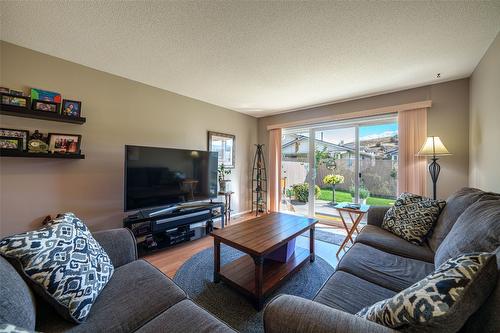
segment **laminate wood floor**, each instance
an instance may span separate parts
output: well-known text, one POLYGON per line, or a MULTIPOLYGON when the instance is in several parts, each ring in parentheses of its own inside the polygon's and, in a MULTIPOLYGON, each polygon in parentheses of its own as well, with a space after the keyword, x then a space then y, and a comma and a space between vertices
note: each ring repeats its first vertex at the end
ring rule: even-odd
MULTIPOLYGON (((205 249, 213 247, 213 238, 208 235, 200 239, 180 244, 170 248, 154 253, 148 255, 143 258, 155 266, 165 274, 172 278, 185 261, 195 254, 205 249)), ((319 256, 329 263, 332 267, 336 267, 338 260, 336 256, 339 246, 321 241, 315 240, 315 251, 317 256, 319 256)), ((250 220, 255 217, 253 214, 246 214, 233 219, 232 218, 230 225, 238 223, 246 223, 250 220)), ((308 237, 298 236, 296 245, 308 249, 309 243, 308 237)), ((318 224, 317 227, 323 227, 324 225, 318 224)))

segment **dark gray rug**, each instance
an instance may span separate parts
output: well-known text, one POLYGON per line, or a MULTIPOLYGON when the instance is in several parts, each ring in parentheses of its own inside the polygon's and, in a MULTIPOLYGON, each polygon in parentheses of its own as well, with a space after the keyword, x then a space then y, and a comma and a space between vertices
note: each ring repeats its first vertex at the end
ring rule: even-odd
MULTIPOLYGON (((257 312, 249 301, 243 296, 232 289, 223 282, 216 284, 212 282, 213 276, 213 248, 209 248, 196 254, 183 264, 174 277, 174 281, 198 304, 240 332, 251 333, 263 332, 262 311, 257 312)), ((266 300, 270 300, 275 294, 289 294, 312 299, 323 284, 333 273, 334 268, 321 258, 317 256, 315 262, 305 264, 302 269, 293 275, 266 300)), ((243 255, 240 251, 221 244, 221 266, 243 255)))
MULTIPOLYGON (((337 234, 330 232, 321 230, 317 228, 316 228, 314 236, 315 240, 323 241, 329 243, 337 245, 341 245, 344 240, 346 236, 345 235, 337 234)), ((309 237, 309 231, 303 234, 302 235, 302 236, 309 237)))

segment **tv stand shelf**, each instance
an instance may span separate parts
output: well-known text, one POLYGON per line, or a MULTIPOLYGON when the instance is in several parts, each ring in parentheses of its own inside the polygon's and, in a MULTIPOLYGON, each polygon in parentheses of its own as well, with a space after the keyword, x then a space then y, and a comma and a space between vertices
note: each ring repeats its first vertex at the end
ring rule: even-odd
POLYGON ((135 214, 130 215, 123 220, 123 226, 130 229, 136 238, 139 253, 142 254, 157 250, 178 244, 178 243, 199 238, 211 232, 213 228, 213 220, 220 218, 222 229, 225 225, 224 208, 224 204, 220 202, 210 202, 198 207, 180 207, 174 211, 163 213, 156 215, 151 211, 141 211, 135 214), (192 224, 202 223, 203 222, 207 223, 203 230, 190 229, 192 224))

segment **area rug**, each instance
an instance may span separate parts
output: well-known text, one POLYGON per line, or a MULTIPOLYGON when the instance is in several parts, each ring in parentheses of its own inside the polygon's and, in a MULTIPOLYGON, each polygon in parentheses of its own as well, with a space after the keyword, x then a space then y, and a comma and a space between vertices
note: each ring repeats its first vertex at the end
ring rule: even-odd
MULTIPOLYGON (((209 248, 196 254, 183 264, 174 277, 174 281, 198 304, 225 322, 238 331, 246 333, 263 333, 263 311, 257 312, 248 299, 235 291, 223 282, 217 284, 213 283, 213 248, 209 248)), ((270 301, 277 294, 287 294, 299 296, 308 299, 312 299, 327 279, 333 274, 334 268, 320 257, 316 256, 315 262, 311 263, 307 262, 300 271, 295 273, 266 300, 270 301)), ((237 250, 221 244, 221 266, 245 254, 237 250)))
MULTIPOLYGON (((343 235, 330 232, 321 230, 317 228, 316 227, 314 236, 315 240, 317 240, 322 241, 340 246, 344 240, 346 236, 347 235, 343 235)), ((309 237, 309 231, 303 234, 302 235, 302 236, 309 237)))

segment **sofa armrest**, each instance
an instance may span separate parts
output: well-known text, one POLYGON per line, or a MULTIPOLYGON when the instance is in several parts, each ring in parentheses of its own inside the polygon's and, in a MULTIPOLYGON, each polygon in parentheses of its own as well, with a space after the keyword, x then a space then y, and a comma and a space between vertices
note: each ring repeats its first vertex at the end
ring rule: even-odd
POLYGON ((134 261, 138 259, 136 241, 134 236, 130 230, 125 228, 120 228, 118 229, 112 229, 103 231, 99 231, 92 234, 93 236, 104 249, 109 256, 115 268, 122 266, 130 262, 134 261))
POLYGON ((371 206, 368 211, 367 216, 367 224, 376 226, 381 227, 385 214, 390 207, 391 206, 371 206))
POLYGON ((286 295, 281 295, 272 300, 266 307, 264 311, 264 327, 266 333, 314 333, 362 333, 367 332, 378 333, 397 332, 389 328, 348 313, 334 309, 319 303, 294 296, 286 295))

